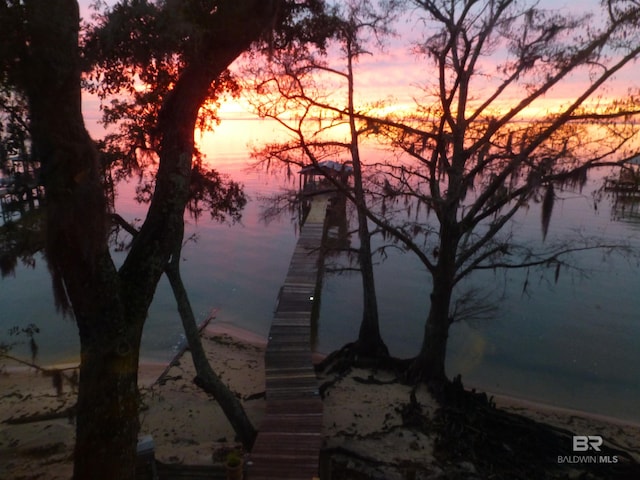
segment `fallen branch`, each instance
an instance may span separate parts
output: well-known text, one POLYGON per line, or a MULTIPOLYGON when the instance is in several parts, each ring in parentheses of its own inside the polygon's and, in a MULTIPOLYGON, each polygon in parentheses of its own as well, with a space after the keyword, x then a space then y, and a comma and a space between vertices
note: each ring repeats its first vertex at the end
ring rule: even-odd
POLYGON ((35 369, 40 372, 45 376, 52 378, 52 386, 56 391, 58 396, 62 395, 63 391, 63 381, 65 380, 75 388, 78 386, 78 377, 77 370, 80 366, 75 366, 63 368, 46 368, 36 364, 13 356, 6 353, 0 354, 0 358, 6 358, 18 363, 35 369), (74 372, 70 375, 67 375, 63 372, 71 370, 74 372))
POLYGON ((74 404, 73 406, 60 410, 21 416, 16 418, 12 417, 1 422, 8 425, 20 425, 45 421, 55 420, 65 418, 69 419, 72 424, 76 414, 76 405, 74 404))
POLYGON ((77 370, 80 365, 63 368, 49 368, 43 367, 39 365, 13 356, 6 353, 0 353, 0 358, 6 358, 26 366, 36 369, 44 374, 51 374, 55 372, 61 372, 71 370, 77 370))
POLYGON ((369 385, 386 385, 398 383, 398 379, 396 378, 386 381, 379 380, 372 375, 370 375, 366 378, 355 376, 354 375, 353 380, 358 383, 369 385))

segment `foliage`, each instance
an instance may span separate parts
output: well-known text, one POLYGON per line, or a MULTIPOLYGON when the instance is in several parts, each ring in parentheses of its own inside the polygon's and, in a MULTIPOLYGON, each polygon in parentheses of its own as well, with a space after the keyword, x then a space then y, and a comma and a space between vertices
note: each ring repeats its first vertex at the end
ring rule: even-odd
MULTIPOLYGON (((172 0, 157 2, 138 0, 121 2, 112 8, 96 15, 84 38, 84 50, 88 73, 84 82, 89 91, 100 98, 104 125, 119 124, 118 132, 107 135, 105 146, 109 152, 118 151, 123 159, 122 169, 126 172, 137 171, 156 156, 159 139, 157 125, 159 112, 165 100, 188 65, 199 62, 211 28, 216 28, 217 16, 210 14, 225 5, 215 1, 187 2, 172 0)), ((277 28, 263 44, 263 49, 280 47, 304 37, 305 41, 323 42, 326 34, 318 28, 324 24, 323 1, 313 0, 306 2, 283 2, 277 20, 277 28)), ((214 128, 220 121, 217 110, 225 96, 237 97, 241 91, 237 79, 227 70, 210 84, 206 99, 198 115, 198 130, 203 131, 214 128)))
POLYGON ((23 11, 19 1, 0 1, 0 29, 3 33, 3 40, 0 44, 0 165, 4 165, 9 156, 25 153, 28 134, 28 124, 26 100, 22 92, 13 87, 20 82, 19 77, 14 67, 19 57, 19 53, 22 49, 19 39, 21 31, 20 25, 23 15, 23 11))
POLYGON ((26 100, 20 93, 12 90, 3 84, 0 79, 0 166, 3 166, 9 157, 16 155, 25 156, 27 152, 28 134, 28 119, 26 114, 27 110, 26 100))
MULTIPOLYGON (((31 323, 24 327, 17 326, 11 327, 8 331, 9 336, 16 337, 26 336, 28 341, 31 358, 31 362, 35 362, 38 354, 39 348, 35 338, 40 331, 39 327, 35 324, 31 323)), ((8 343, 0 342, 0 356, 6 356, 10 350, 18 344, 17 342, 8 343)))
POLYGON ((633 121, 640 112, 634 91, 611 100, 604 96, 607 83, 640 54, 638 46, 637 7, 631 5, 626 15, 569 15, 508 0, 485 2, 416 1, 429 32, 415 48, 438 74, 433 80, 425 79, 424 94, 410 120, 392 115, 382 119, 362 118, 365 123, 404 156, 398 163, 388 164, 383 186, 398 198, 410 198, 414 205, 423 206, 437 228, 425 231, 420 241, 413 234, 424 220, 393 222, 393 216, 377 217, 382 227, 417 254, 433 278, 431 305, 421 351, 410 375, 430 379, 443 379, 447 332, 457 310, 451 308, 453 292, 463 279, 480 269, 552 267, 556 280, 569 252, 585 249, 611 247, 600 242, 563 239, 558 243, 535 248, 516 242, 510 221, 531 202, 541 204, 542 239, 546 239, 552 212, 559 190, 583 187, 589 170, 604 165, 620 165, 637 151, 638 124, 633 121), (576 80, 581 80, 564 102, 545 105, 544 98, 576 80), (496 58, 496 67, 488 58, 496 58))
MULTIPOLYGON (((472 251, 491 246, 492 252, 484 260, 509 255, 508 243, 494 244, 495 237, 519 209, 531 202, 541 204, 541 227, 545 238, 556 199, 564 188, 580 188, 586 183, 588 170, 603 165, 620 165, 634 153, 633 144, 639 128, 632 120, 639 110, 635 93, 605 102, 598 92, 601 86, 638 53, 629 39, 622 57, 612 57, 612 51, 625 48, 618 40, 621 30, 630 31, 630 18, 615 20, 600 33, 581 30, 589 16, 574 18, 508 1, 496 2, 468 2, 463 9, 460 2, 417 2, 428 14, 423 20, 432 34, 413 48, 428 62, 433 63, 440 75, 425 79, 424 96, 418 98, 415 111, 374 117, 376 105, 362 106, 354 113, 360 120, 359 132, 377 138, 397 153, 392 162, 377 165, 368 190, 372 199, 379 199, 377 219, 382 229, 415 251, 430 270, 436 263, 423 252, 438 252, 438 229, 427 226, 423 214, 435 214, 438 223, 444 219, 443 207, 451 207, 462 232, 469 255, 477 260, 472 251), (591 72, 593 80, 572 103, 551 108, 531 120, 530 113, 546 93, 583 70, 591 72), (509 52, 509 56, 492 71, 481 60, 509 52), (407 218, 406 223, 398 224, 398 218, 407 218), (424 243, 412 239, 422 235, 424 243), (477 237, 473 230, 486 232, 477 237)), ((346 122, 346 101, 333 91, 331 97, 320 93, 318 70, 343 75, 334 65, 328 65, 315 57, 287 56, 278 71, 273 66, 261 73, 255 102, 261 115, 284 119, 282 124, 292 132, 304 134, 304 142, 268 146, 260 155, 267 160, 278 159, 302 164, 311 151, 317 159, 333 156, 348 145, 337 140, 322 143, 320 139, 346 122), (296 114, 293 120, 286 115, 296 114)))
MULTIPOLYGON (((93 22, 87 29, 83 42, 83 49, 86 66, 85 86, 101 100, 102 122, 107 126, 117 126, 117 130, 107 134, 101 144, 105 161, 115 180, 138 173, 140 181, 136 191, 138 201, 148 201, 154 188, 154 177, 148 173, 158 159, 160 110, 188 66, 200 63, 212 30, 217 28, 219 9, 232 8, 225 2, 206 1, 196 2, 135 0, 121 2, 94 15, 93 22)), ((322 0, 310 0, 303 2, 281 2, 269 35, 256 45, 256 50, 271 51, 295 44, 299 46, 313 44, 323 48, 331 30, 331 15, 322 0)), ((195 149, 188 210, 196 220, 206 207, 217 221, 238 221, 246 201, 241 186, 206 166, 199 151, 195 149)), ((238 97, 241 86, 228 69, 211 83, 198 113, 197 129, 202 131, 214 129, 220 120, 217 112, 221 102, 226 96, 238 97)))
POLYGON ((19 259, 24 265, 32 267, 35 266, 35 254, 44 248, 44 235, 42 229, 42 212, 35 210, 31 210, 22 215, 20 219, 16 221, 9 221, 0 226, 0 277, 4 277, 13 273, 17 265, 19 259))
POLYGON ((226 465, 231 468, 234 468, 239 466, 242 462, 242 458, 240 454, 237 450, 232 450, 234 451, 229 452, 226 457, 226 465))
MULTIPOLYGON (((168 2, 124 1, 96 16, 84 38, 85 59, 88 70, 84 85, 100 98, 104 125, 117 125, 116 133, 109 133, 101 143, 106 168, 110 168, 112 177, 116 180, 137 173, 140 181, 137 188, 139 201, 149 202, 154 186, 154 165, 157 161, 161 138, 158 124, 162 106, 188 65, 199 62, 198 55, 204 47, 205 37, 214 20, 215 2, 168 2)), ((246 201, 241 186, 203 165, 200 153, 196 150, 193 155, 197 165, 192 172, 188 210, 197 220, 203 210, 203 204, 210 210, 211 217, 219 221, 227 219, 238 221, 246 201)), ((227 70, 211 82, 198 116, 197 128, 202 131, 213 128, 220 120, 217 114, 221 99, 226 95, 237 96, 239 86, 227 70)))
MULTIPOLYGON (((483 2, 459 2, 417 1, 434 33, 416 47, 439 72, 437 80, 425 80, 425 92, 432 93, 419 102, 412 123, 391 116, 380 122, 369 120, 369 125, 387 138, 392 146, 403 151, 408 161, 395 165, 387 178, 393 191, 409 195, 435 214, 439 223, 451 226, 457 238, 464 239, 457 260, 457 282, 469 271, 499 257, 509 257, 508 244, 494 242, 496 236, 519 209, 531 201, 542 203, 542 233, 546 236, 558 188, 584 186, 588 170, 597 166, 621 162, 633 154, 632 141, 638 137, 638 127, 630 121, 640 112, 633 93, 606 103, 601 95, 602 86, 639 54, 630 18, 612 18, 600 25, 583 28, 591 18, 587 15, 571 16, 507 1, 483 2), (564 104, 545 107, 542 101, 545 95, 582 72, 589 74, 585 87, 564 104), (492 72, 483 59, 508 51, 508 55, 492 72), (539 113, 531 119, 534 106, 539 113), (623 44, 622 34, 630 36, 623 44)), ((426 265, 433 271, 435 263, 426 260, 426 265)))
MULTIPOLYGON (((135 474, 135 444, 139 427, 138 412, 137 368, 142 331, 156 287, 171 260, 179 261, 184 229, 184 211, 188 203, 194 159, 194 131, 198 124, 198 109, 224 84, 229 84, 225 68, 267 30, 279 2, 221 0, 214 2, 124 1, 105 13, 105 21, 96 28, 105 27, 107 41, 93 46, 90 33, 78 49, 79 12, 76 0, 51 0, 45 4, 28 0, 0 3, 1 13, 10 12, 17 36, 0 36, 0 58, 3 83, 28 97, 30 135, 36 158, 41 162, 47 203, 43 222, 47 263, 53 277, 55 303, 65 311, 73 312, 78 328, 82 352, 74 461, 74 478, 133 478, 135 474), (155 187, 145 219, 122 265, 117 269, 107 248, 108 210, 103 189, 104 177, 141 170, 157 162, 155 187), (125 94, 128 101, 110 103, 107 112, 130 129, 133 137, 114 142, 102 160, 117 162, 100 164, 97 150, 85 127, 82 111, 80 84, 82 52, 85 69, 96 64, 103 96, 125 94), (134 117, 151 130, 144 133, 135 129, 134 117), (126 162, 116 156, 128 148, 130 156, 126 162), (174 22, 173 29, 157 26, 161 21, 174 22), (163 39, 166 30, 170 41, 178 44, 169 47, 163 39)), ((218 188, 224 181, 220 176, 206 173, 196 177, 206 190, 191 202, 194 212, 201 212, 206 204, 235 203, 225 214, 236 220, 243 197, 238 186, 218 188)), ((220 382, 213 391, 243 442, 250 445, 256 433, 239 404, 220 382)), ((85 78, 90 86, 92 73, 85 78)))
POLYGON ((328 43, 335 35, 339 20, 336 15, 337 5, 333 4, 324 0, 308 0, 304 1, 284 2, 280 5, 278 17, 274 23, 274 27, 264 41, 248 53, 252 55, 259 53, 266 54, 270 59, 284 51, 295 49, 317 48, 322 51, 326 50, 328 43))

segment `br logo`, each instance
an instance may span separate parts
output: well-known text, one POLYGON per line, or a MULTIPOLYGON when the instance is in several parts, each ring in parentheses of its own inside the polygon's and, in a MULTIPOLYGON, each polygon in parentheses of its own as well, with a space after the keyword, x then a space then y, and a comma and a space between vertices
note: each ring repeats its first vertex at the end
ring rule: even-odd
POLYGON ((600 451, 600 447, 603 443, 603 440, 601 436, 594 435, 586 436, 577 435, 573 437, 573 452, 582 452, 591 450, 596 451, 600 451))

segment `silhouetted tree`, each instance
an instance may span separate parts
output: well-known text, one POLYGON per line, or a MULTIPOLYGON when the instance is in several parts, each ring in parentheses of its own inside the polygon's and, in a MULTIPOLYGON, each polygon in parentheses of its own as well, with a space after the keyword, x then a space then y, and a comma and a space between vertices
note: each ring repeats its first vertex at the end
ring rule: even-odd
POLYGON ((431 220, 400 223, 374 214, 370 217, 416 254, 432 277, 432 288, 422 347, 409 372, 409 378, 440 382, 446 380, 445 365, 447 341, 453 317, 452 300, 455 288, 476 270, 541 266, 553 268, 557 279, 565 254, 584 249, 608 247, 582 238, 536 251, 515 242, 508 232, 509 221, 532 200, 541 202, 543 239, 546 235, 558 189, 569 186, 580 188, 585 184, 588 170, 601 166, 619 164, 637 152, 638 128, 636 122, 640 107, 632 90, 614 99, 602 96, 608 81, 639 57, 638 6, 633 2, 611 2, 615 7, 575 16, 509 0, 475 1, 414 1, 425 27, 425 38, 415 46, 433 75, 425 75, 425 94, 409 118, 363 119, 406 156, 402 161, 388 167, 386 189, 423 207, 431 220), (544 97, 564 87, 571 90, 564 100, 545 106, 544 97))
MULTIPOLYGON (((637 153, 638 113, 637 93, 632 89, 615 97, 605 97, 606 87, 614 77, 637 58, 640 51, 637 1, 606 1, 595 13, 573 15, 544 9, 514 0, 467 1, 414 1, 411 10, 416 25, 424 25, 424 38, 413 45, 413 52, 425 61, 424 84, 415 109, 382 116, 329 95, 321 95, 302 79, 307 70, 285 70, 285 78, 273 91, 285 98, 278 108, 287 108, 301 119, 323 119, 301 144, 309 150, 318 146, 330 126, 358 119, 359 130, 376 137, 396 154, 393 162, 375 164, 377 184, 369 183, 369 198, 383 199, 379 203, 368 201, 366 212, 368 219, 418 257, 432 278, 429 307, 421 349, 407 373, 409 379, 441 383, 446 381, 445 364, 449 328, 460 310, 453 307, 455 289, 476 270, 543 267, 554 268, 556 279, 568 253, 587 249, 612 247, 583 238, 535 249, 516 243, 508 232, 511 219, 531 201, 541 203, 542 234, 545 239, 558 190, 567 187, 582 188, 589 170, 606 165, 620 165, 637 153), (571 92, 561 101, 546 105, 543 100, 563 87, 571 92), (413 208, 416 215, 407 215, 407 208, 413 208)), ((285 145, 273 150, 273 157, 292 159, 292 149, 285 145)), ((333 66, 317 65, 325 76, 337 72, 333 66)), ((344 149, 347 144, 336 141, 334 145, 344 149)), ((457 294, 468 303, 468 295, 457 294)), ((264 104, 267 110, 277 104, 264 104)), ((325 153, 331 142, 324 142, 325 153)))
MULTIPOLYGON (((364 48, 367 35, 382 36, 387 33, 393 10, 391 5, 378 9, 368 2, 350 1, 337 6, 331 13, 332 41, 330 45, 339 49, 342 66, 335 66, 327 60, 324 49, 304 49, 279 51, 271 58, 263 70, 253 69, 256 92, 253 103, 259 116, 275 119, 292 134, 293 139, 285 143, 268 145, 254 154, 265 162, 278 161, 288 165, 295 163, 301 166, 310 163, 317 165, 324 159, 335 159, 346 156, 353 167, 354 184, 352 191, 344 191, 354 203, 357 215, 359 244, 357 255, 363 290, 363 313, 357 341, 350 346, 355 354, 370 357, 387 357, 388 350, 380 334, 377 300, 373 267, 373 255, 367 215, 367 195, 360 149, 360 137, 368 132, 358 126, 358 118, 349 112, 355 112, 355 73, 354 62, 368 53, 364 48), (344 110, 325 115, 324 100, 328 94, 323 82, 339 87, 340 102, 344 102, 344 110), (345 126, 349 132, 344 139, 334 138, 333 132, 345 126)), ((337 190, 345 186, 335 182, 337 190)))
MULTIPOLYGON (((140 339, 147 312, 160 277, 181 245, 184 227, 183 216, 188 201, 194 145, 193 137, 199 110, 224 75, 229 64, 274 25, 284 1, 254 1, 160 2, 155 13, 165 20, 178 22, 190 19, 194 25, 183 24, 182 44, 167 49, 179 68, 169 80, 157 112, 158 121, 152 134, 157 145, 158 167, 148 213, 121 268, 116 270, 109 253, 107 239, 109 216, 102 181, 102 170, 96 146, 85 129, 81 108, 80 82, 83 62, 80 53, 78 4, 72 0, 53 0, 48 3, 0 1, 0 18, 10 26, 0 40, 2 78, 27 98, 33 154, 42 163, 42 178, 47 195, 45 252, 53 283, 58 309, 74 314, 81 340, 81 364, 78 400, 74 479, 135 479, 135 449, 139 425, 137 375, 140 339)), ((145 42, 160 41, 161 31, 126 30, 127 24, 111 24, 128 35, 128 44, 146 48, 145 42)), ((138 17, 138 26, 153 25, 154 13, 152 8, 148 16, 138 17)), ((121 9, 149 6, 147 1, 122 2, 121 9)), ((125 47, 120 65, 127 65, 127 41, 104 48, 125 47)), ((150 56, 149 70, 155 67, 150 56)))

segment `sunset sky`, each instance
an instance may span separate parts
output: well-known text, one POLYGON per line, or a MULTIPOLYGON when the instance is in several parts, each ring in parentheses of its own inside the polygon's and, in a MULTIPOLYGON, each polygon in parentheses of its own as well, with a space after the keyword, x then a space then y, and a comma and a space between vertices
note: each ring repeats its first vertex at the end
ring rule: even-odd
MULTIPOLYGON (((422 96, 421 87, 434 80, 432 63, 421 57, 412 53, 412 42, 425 35, 425 28, 416 13, 405 15, 396 25, 397 36, 387 40, 383 51, 375 49, 373 54, 361 57, 356 68, 356 86, 358 98, 361 104, 374 101, 386 101, 392 108, 408 111, 415 105, 414 98, 422 96)), ((534 116, 562 103, 573 96, 584 87, 586 77, 582 75, 573 78, 547 94, 544 99, 528 112, 529 116, 534 116)), ((640 88, 640 67, 633 65, 624 72, 619 74, 606 92, 607 97, 631 88, 640 88)), ((539 7, 559 9, 561 13, 582 13, 598 6, 598 0, 564 1, 543 0, 539 2, 539 7)), ((232 100, 223 103, 221 113, 223 118, 244 118, 251 116, 245 100, 232 100)), ((99 114, 96 100, 86 96, 85 107, 88 123, 92 131, 99 114)), ((491 74, 505 57, 498 52, 494 55, 483 59, 482 69, 491 74)), ((91 14, 89 7, 91 0, 80 0, 81 14, 86 20, 91 14)), ((341 69, 343 63, 337 59, 332 65, 341 69)), ((513 96, 505 102, 518 100, 518 96, 513 96)), ((108 0, 109 5, 116 2, 108 0)))

